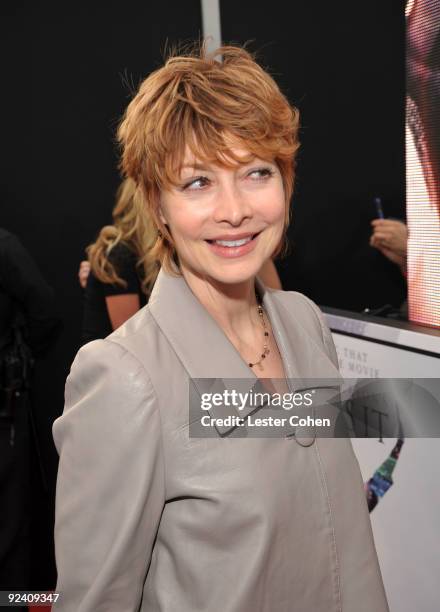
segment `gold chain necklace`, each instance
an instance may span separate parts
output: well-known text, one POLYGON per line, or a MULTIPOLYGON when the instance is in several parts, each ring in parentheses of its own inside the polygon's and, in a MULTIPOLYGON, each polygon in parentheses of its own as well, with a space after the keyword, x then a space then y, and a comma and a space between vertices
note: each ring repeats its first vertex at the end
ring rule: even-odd
POLYGON ((261 353, 260 360, 254 363, 249 362, 248 366, 252 368, 258 366, 261 372, 263 368, 262 362, 270 352, 270 350, 268 347, 268 341, 269 333, 267 330, 266 323, 264 317, 264 312, 261 304, 258 304, 257 308, 260 319, 263 327, 264 333, 264 341, 263 352, 261 353))

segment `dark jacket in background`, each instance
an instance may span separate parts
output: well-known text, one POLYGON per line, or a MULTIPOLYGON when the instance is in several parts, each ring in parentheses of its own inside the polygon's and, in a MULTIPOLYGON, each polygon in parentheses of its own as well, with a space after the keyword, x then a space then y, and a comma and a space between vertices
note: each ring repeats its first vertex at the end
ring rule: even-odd
POLYGON ((38 465, 39 454, 35 455, 36 439, 33 435, 30 395, 31 379, 31 367, 26 368, 21 365, 31 366, 31 358, 43 355, 56 339, 60 326, 60 321, 55 312, 54 292, 44 279, 33 260, 16 236, 0 228, 0 488, 1 510, 0 533, 0 590, 29 590, 31 559, 31 514, 32 510, 31 465, 38 465), (18 336, 13 329, 19 319, 20 323, 18 336), (11 367, 11 357, 18 358, 14 363, 16 367, 11 367))
POLYGON ((10 338, 12 320, 17 309, 22 311, 26 320, 27 334, 26 339, 35 357, 44 352, 52 343, 59 330, 60 322, 55 313, 54 292, 44 279, 32 258, 16 236, 0 227, 0 347, 10 338))

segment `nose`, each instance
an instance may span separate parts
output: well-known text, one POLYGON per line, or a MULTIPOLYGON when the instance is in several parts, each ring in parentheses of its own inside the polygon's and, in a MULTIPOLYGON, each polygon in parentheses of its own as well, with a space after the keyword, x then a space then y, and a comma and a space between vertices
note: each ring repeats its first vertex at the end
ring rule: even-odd
POLYGON ((213 218, 216 223, 221 223, 223 222, 235 227, 240 226, 246 220, 252 217, 252 211, 251 204, 249 200, 249 196, 241 191, 235 182, 227 183, 223 184, 217 195, 213 218))

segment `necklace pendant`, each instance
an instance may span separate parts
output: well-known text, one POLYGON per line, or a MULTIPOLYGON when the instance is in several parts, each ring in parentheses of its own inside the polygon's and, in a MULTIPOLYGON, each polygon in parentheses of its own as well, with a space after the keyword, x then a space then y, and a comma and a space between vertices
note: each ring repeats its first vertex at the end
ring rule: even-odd
POLYGON ((262 363, 258 363, 259 370, 262 371, 263 371, 263 367, 262 363))

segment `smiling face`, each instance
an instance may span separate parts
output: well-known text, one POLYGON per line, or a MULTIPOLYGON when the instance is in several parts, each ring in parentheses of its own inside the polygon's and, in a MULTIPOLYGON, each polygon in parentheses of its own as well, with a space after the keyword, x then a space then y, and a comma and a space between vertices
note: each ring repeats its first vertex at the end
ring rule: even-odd
POLYGON ((285 196, 281 174, 275 162, 267 162, 253 157, 250 162, 250 153, 243 149, 233 148, 234 155, 247 161, 243 164, 235 164, 233 168, 199 162, 188 150, 182 166, 178 185, 162 192, 160 220, 168 226, 179 260, 181 272, 187 277, 193 275, 219 283, 231 284, 242 283, 255 277, 267 259, 271 257, 281 240, 285 221, 285 196))

